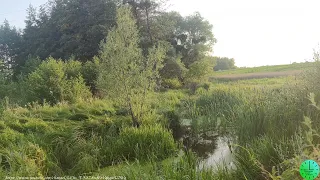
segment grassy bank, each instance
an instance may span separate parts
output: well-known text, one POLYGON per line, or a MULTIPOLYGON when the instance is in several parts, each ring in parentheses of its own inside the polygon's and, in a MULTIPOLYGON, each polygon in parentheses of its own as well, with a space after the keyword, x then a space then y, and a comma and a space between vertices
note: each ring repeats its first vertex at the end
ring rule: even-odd
MULTIPOLYGON (((177 152, 177 147, 172 136, 171 132, 159 123, 157 121, 165 121, 165 118, 159 115, 149 116, 152 120, 146 122, 138 129, 132 128, 130 115, 124 110, 115 108, 110 102, 103 100, 91 100, 93 101, 80 102, 73 105, 65 104, 61 103, 52 107, 48 105, 41 106, 35 105, 28 107, 8 107, 2 114, 0 122, 0 159, 1 165, 0 174, 1 178, 8 176, 15 177, 20 176, 34 176, 39 177, 72 175, 76 176, 94 172, 99 168, 119 163, 125 161, 136 160, 147 161, 150 159, 161 160, 173 155, 177 152)), ((173 102, 167 99, 166 103, 173 102)))

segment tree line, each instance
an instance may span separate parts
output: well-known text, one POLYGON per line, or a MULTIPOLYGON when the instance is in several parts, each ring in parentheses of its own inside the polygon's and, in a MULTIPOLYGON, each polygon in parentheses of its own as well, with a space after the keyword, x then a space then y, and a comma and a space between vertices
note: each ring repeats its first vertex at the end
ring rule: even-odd
MULTIPOLYGON (((150 71, 157 70, 160 74, 153 78, 156 82, 157 87, 180 87, 194 81, 198 81, 219 65, 220 60, 209 55, 216 41, 212 31, 212 25, 197 12, 185 17, 174 11, 166 11, 165 6, 168 2, 160 0, 51 0, 37 8, 30 6, 27 10, 27 15, 24 29, 19 29, 12 27, 7 20, 0 27, 0 57, 1 63, 0 68, 2 84, 7 86, 2 89, 12 89, 12 83, 16 86, 21 85, 33 78, 35 82, 37 78, 31 74, 36 71, 40 73, 44 82, 45 73, 40 71, 48 71, 53 68, 52 72, 60 73, 62 79, 78 78, 78 82, 83 81, 92 94, 99 96, 104 92, 98 90, 97 83, 103 71, 102 67, 109 68, 102 65, 99 57, 103 52, 103 44, 114 41, 108 37, 114 28, 119 28, 119 22, 117 22, 117 9, 124 6, 129 7, 135 27, 138 34, 135 40, 137 48, 141 49, 141 55, 137 55, 143 62, 144 66, 148 66, 148 59, 155 61, 156 57, 151 57, 150 51, 157 53, 157 48, 161 46, 165 51, 159 64, 155 63, 150 71), (54 65, 50 60, 59 60, 58 65, 54 65)), ((118 51, 122 50, 125 54, 131 44, 131 39, 114 48, 118 51)), ((116 59, 109 54, 107 58, 116 59)), ((44 99, 53 99, 47 95, 44 99)), ((34 100, 40 98, 30 98, 34 100)))
POLYGON ((21 105, 32 102, 55 104, 64 101, 72 103, 80 99, 86 99, 93 95, 97 97, 106 97, 113 99, 115 103, 126 108, 129 112, 134 126, 139 126, 139 122, 147 114, 148 106, 146 100, 151 92, 160 88, 180 88, 200 81, 215 68, 221 69, 234 68, 234 59, 220 58, 209 56, 216 41, 212 31, 212 25, 197 12, 189 16, 183 16, 177 12, 165 10, 166 1, 158 0, 51 0, 37 9, 31 6, 27 10, 26 25, 23 30, 12 27, 7 20, 0 27, 0 92, 0 99, 7 97, 13 102, 21 105))

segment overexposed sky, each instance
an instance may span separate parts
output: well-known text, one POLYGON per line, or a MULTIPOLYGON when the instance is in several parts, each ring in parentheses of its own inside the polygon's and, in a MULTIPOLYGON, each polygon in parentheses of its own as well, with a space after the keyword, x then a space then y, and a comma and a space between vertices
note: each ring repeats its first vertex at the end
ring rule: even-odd
POLYGON ((307 60, 311 60, 313 51, 317 46, 320 41, 320 1, 315 1, 303 0, 299 1, 291 0, 200 0, 193 1, 189 0, 172 0, 170 9, 178 11, 185 15, 198 11, 214 25, 213 31, 215 36, 218 41, 213 50, 215 56, 223 56, 235 58, 236 66, 255 66, 281 64, 286 64, 294 62, 303 62, 307 60))
MULTIPOLYGON (((320 0, 217 0, 169 0, 168 4, 172 4, 169 9, 177 11, 184 15, 188 15, 196 11, 198 11, 214 25, 213 32, 218 41, 213 50, 215 56, 223 56, 235 58, 237 66, 258 66, 263 65, 286 64, 293 62, 301 62, 312 59, 313 48, 316 48, 320 41, 320 0)), ((11 24, 23 29, 26 15, 26 10, 30 3, 37 7, 48 0, 0 0, 0 22, 7 18, 11 24)))

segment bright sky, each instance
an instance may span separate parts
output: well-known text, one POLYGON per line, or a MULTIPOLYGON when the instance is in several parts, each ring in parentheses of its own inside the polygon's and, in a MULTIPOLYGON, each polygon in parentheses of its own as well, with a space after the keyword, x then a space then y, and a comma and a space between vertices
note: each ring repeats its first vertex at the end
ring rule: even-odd
MULTIPOLYGON (((234 58, 237 66, 258 66, 263 65, 286 64, 293 62, 301 62, 312 59, 313 48, 316 48, 320 40, 320 13, 319 9, 320 5, 320 1, 314 0, 240 0, 198 0, 194 1, 190 0, 168 0, 171 5, 170 9, 178 11, 183 15, 188 15, 198 10, 205 18, 209 20, 214 27, 213 31, 218 41, 213 50, 215 56, 224 56, 234 58)), ((30 3, 37 6, 46 2, 48 0, 2 0, 0 8, 0 22, 7 18, 11 24, 21 28, 24 26, 24 22, 26 15, 26 9, 30 3)))
POLYGON ((29 6, 31 4, 36 7, 37 7, 47 2, 47 0, 0 0, 0 22, 2 22, 6 19, 8 20, 10 24, 15 26, 19 28, 23 28, 25 24, 24 23, 24 19, 25 21, 27 15, 26 10, 29 6))
POLYGON ((173 0, 171 9, 179 10, 183 15, 187 15, 195 11, 199 11, 205 18, 209 20, 214 27, 213 31, 218 42, 214 47, 214 55, 219 56, 223 56, 235 58, 236 65, 241 66, 254 66, 280 64, 287 64, 291 62, 301 62, 312 59, 313 49, 316 48, 320 40, 320 13, 319 9, 320 5, 320 1, 301 0, 297 1, 293 0, 200 0, 193 1, 189 0, 173 0))

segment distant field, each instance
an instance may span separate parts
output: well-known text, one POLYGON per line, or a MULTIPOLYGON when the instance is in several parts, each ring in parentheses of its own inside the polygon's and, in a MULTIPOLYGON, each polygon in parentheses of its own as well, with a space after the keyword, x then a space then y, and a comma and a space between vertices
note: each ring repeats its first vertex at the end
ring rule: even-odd
POLYGON ((266 66, 257 67, 249 68, 240 68, 232 70, 220 71, 214 72, 213 75, 216 76, 224 75, 239 74, 257 73, 268 72, 280 72, 287 71, 304 70, 310 68, 314 66, 314 62, 307 62, 303 63, 297 63, 285 65, 266 66))
POLYGON ((252 79, 270 78, 280 77, 285 76, 291 76, 300 74, 304 70, 291 70, 293 71, 289 71, 271 72, 264 72, 252 73, 240 74, 236 74, 218 75, 213 77, 210 79, 227 80, 231 80, 231 81, 235 80, 252 79))
POLYGON ((280 77, 290 76, 294 76, 299 74, 303 72, 305 70, 307 70, 314 66, 314 62, 308 62, 304 63, 297 63, 286 65, 265 66, 250 68, 240 68, 232 70, 214 72, 209 80, 214 81, 216 80, 221 81, 233 81, 251 79, 273 78, 280 77))
POLYGON ((292 76, 280 76, 282 77, 272 78, 262 78, 246 79, 236 80, 238 81, 232 80, 228 81, 224 80, 220 81, 215 81, 216 83, 216 85, 237 86, 242 86, 246 87, 251 86, 255 87, 256 86, 268 86, 272 87, 277 86, 281 86, 286 83, 290 82, 291 83, 297 82, 300 80, 292 76))

